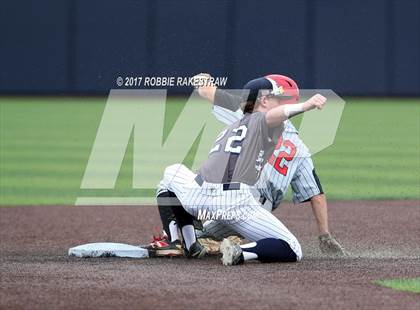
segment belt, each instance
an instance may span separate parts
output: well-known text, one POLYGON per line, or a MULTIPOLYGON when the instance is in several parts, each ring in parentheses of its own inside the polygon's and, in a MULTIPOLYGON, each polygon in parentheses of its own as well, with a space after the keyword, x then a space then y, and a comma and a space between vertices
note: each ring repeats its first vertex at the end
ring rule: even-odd
POLYGON ((260 202, 263 206, 267 200, 267 198, 262 196, 261 196, 259 202, 260 200, 260 202))
MULTIPOLYGON (((237 182, 233 182, 231 183, 223 183, 223 189, 224 191, 233 190, 240 190, 240 187, 241 183, 237 182)), ((197 175, 195 178, 195 182, 200 186, 202 186, 204 182, 204 180, 201 175, 197 175)))

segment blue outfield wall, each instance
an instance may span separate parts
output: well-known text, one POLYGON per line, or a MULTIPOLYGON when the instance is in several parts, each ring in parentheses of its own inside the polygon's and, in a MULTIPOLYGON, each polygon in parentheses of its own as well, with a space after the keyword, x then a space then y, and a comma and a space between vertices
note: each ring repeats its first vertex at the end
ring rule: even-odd
MULTIPOLYGON (((37 0, 5 0, 0 9, 0 94, 104 94, 116 86, 115 81, 118 76, 186 76, 206 70, 216 76, 229 76, 227 88, 239 88, 249 79, 269 73, 283 73, 294 77, 302 88, 330 88, 342 95, 420 96, 420 0, 297 0, 293 1, 271 0, 229 0, 186 0, 182 1, 164 0, 37 0)), ((170 89, 179 94, 191 92, 187 87, 170 89)))

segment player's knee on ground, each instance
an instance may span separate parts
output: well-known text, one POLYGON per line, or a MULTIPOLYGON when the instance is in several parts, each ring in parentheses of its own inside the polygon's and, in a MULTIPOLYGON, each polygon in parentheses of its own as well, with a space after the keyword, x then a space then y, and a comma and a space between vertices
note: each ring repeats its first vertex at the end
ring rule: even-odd
POLYGON ((268 238, 257 241, 255 247, 249 248, 245 248, 244 251, 254 253, 258 255, 258 259, 259 261, 268 263, 273 262, 295 262, 301 259, 296 254, 292 249, 289 244, 285 241, 280 239, 271 238, 268 238))

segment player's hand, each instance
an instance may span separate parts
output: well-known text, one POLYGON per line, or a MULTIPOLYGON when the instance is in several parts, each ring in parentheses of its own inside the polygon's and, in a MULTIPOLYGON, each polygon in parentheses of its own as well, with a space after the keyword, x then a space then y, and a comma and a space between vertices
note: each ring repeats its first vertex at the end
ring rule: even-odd
POLYGON ((213 86, 213 84, 211 82, 211 75, 207 73, 200 73, 192 77, 192 86, 193 86, 197 89, 199 89, 204 86, 213 86))
POLYGON ((344 256, 345 254, 344 250, 337 240, 332 237, 331 234, 327 233, 329 234, 324 234, 319 236, 319 247, 322 253, 325 254, 335 256, 344 256))
POLYGON ((214 99, 217 87, 212 83, 212 77, 210 74, 206 73, 201 73, 194 76, 192 84, 197 90, 199 95, 204 98, 210 101, 210 102, 214 102, 214 99))
POLYGON ((322 109, 325 104, 327 100, 325 97, 319 94, 317 94, 313 96, 304 103, 304 111, 308 111, 316 108, 318 109, 322 109))

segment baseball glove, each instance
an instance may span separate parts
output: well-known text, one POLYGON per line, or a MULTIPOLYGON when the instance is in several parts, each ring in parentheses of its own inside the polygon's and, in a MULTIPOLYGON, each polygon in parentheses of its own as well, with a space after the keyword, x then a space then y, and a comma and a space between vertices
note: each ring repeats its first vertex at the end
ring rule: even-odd
MULTIPOLYGON (((221 241, 216 240, 212 238, 204 237, 205 238, 200 238, 198 239, 201 244, 202 245, 206 248, 207 254, 214 255, 216 255, 220 253, 220 247, 221 241)), ((241 244, 241 238, 237 236, 230 236, 226 239, 228 239, 237 244, 241 244)))
POLYGON ((335 256, 344 256, 345 254, 344 250, 337 240, 332 236, 328 233, 329 234, 324 234, 319 236, 319 247, 322 253, 325 254, 335 256))

